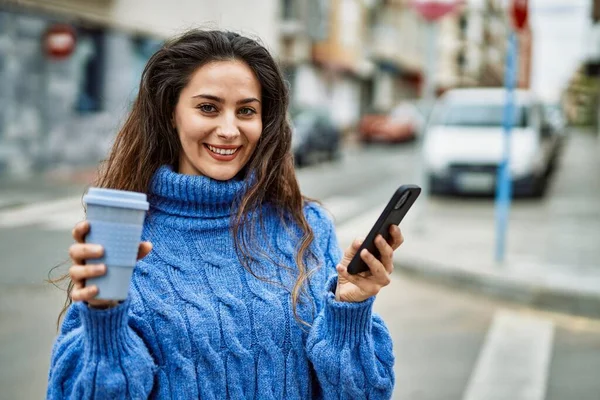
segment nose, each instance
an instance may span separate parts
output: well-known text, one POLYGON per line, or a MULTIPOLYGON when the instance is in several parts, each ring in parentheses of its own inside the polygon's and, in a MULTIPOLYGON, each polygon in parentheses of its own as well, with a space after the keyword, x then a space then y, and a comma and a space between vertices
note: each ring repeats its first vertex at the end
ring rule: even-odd
POLYGON ((241 134, 237 126, 235 116, 224 115, 217 128, 217 136, 226 141, 231 141, 237 138, 241 134))

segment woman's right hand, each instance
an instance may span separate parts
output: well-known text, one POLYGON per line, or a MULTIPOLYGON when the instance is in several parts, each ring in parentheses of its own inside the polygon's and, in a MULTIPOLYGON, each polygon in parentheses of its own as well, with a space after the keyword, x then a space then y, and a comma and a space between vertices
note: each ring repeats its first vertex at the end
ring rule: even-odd
MULTIPOLYGON (((103 254, 103 250, 102 246, 95 244, 86 244, 84 240, 90 228, 89 222, 85 220, 77 223, 72 232, 72 235, 76 242, 69 248, 69 254, 74 264, 69 269, 69 274, 73 284, 73 288, 71 292, 71 298, 74 302, 79 301, 86 301, 90 307, 97 308, 108 308, 116 306, 119 302, 111 300, 98 300, 94 298, 98 293, 98 289, 95 285, 85 286, 86 280, 92 278, 104 275, 107 267, 103 264, 92 264, 86 265, 86 259, 100 258, 103 254)), ((138 251, 138 260, 146 256, 152 250, 152 244, 149 242, 141 242, 138 251)))

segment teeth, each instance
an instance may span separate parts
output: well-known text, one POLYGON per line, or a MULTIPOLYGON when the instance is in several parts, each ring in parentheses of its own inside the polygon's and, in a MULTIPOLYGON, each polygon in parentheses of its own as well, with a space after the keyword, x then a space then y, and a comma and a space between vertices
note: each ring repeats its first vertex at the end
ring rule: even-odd
POLYGON ((207 146, 212 152, 223 155, 230 155, 234 154, 237 150, 237 148, 235 149, 223 149, 212 147, 214 146, 207 145, 207 146))

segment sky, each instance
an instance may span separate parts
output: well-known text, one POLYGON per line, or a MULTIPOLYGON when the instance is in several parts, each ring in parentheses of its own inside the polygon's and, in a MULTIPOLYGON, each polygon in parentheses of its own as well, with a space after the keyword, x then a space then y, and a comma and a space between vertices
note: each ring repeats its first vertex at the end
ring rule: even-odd
POLYGON ((591 0, 530 0, 530 23, 532 28, 533 42, 532 77, 532 89, 546 100, 557 101, 561 90, 566 86, 575 69, 590 54, 591 36, 591 0))

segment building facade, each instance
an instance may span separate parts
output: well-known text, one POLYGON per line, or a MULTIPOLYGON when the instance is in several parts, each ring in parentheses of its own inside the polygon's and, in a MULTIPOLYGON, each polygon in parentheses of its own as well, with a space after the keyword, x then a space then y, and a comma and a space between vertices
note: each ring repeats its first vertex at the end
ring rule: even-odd
POLYGON ((600 0, 593 0, 590 14, 591 26, 589 34, 587 38, 587 54, 585 59, 573 73, 570 78, 561 99, 562 106, 568 119, 571 124, 583 126, 594 126, 598 135, 600 136, 600 0))
MULTIPOLYGON (((453 87, 470 87, 477 86, 496 87, 505 85, 505 73, 508 38, 512 28, 505 2, 501 0, 485 0, 477 2, 467 2, 455 13, 443 19, 440 23, 440 69, 438 73, 438 84, 442 90, 453 87)), ((516 85, 521 88, 530 88, 533 35, 529 24, 517 34, 518 49, 517 81, 516 85)))
MULTIPOLYGON (((370 111, 385 112, 403 100, 413 100, 421 97, 425 59, 426 23, 413 8, 410 0, 257 0, 250 5, 238 0, 181 0, 170 2, 159 0, 8 0, 0 4, 0 109, 0 176, 18 176, 45 169, 95 164, 104 157, 136 94, 142 70, 147 60, 166 38, 192 27, 231 29, 260 39, 282 65, 290 86, 292 108, 316 108, 327 110, 336 125, 346 132, 352 132, 363 114, 370 111), (44 40, 49 30, 66 26, 74 31, 76 40, 73 52, 66 57, 51 57, 44 51, 44 40)), ((509 23, 502 0, 483 0, 475 3, 467 2, 458 11, 438 21, 437 70, 434 79, 438 91, 461 86, 502 86, 504 81, 504 64, 509 23)), ((531 32, 528 28, 520 37, 519 87, 528 87, 531 55, 531 32)))
POLYGON ((424 68, 425 32, 425 22, 417 14, 408 0, 390 0, 381 4, 373 10, 371 28, 369 38, 369 56, 375 66, 373 77, 372 108, 378 111, 388 111, 395 105, 404 100, 419 98, 423 79, 422 72, 424 68))
POLYGON ((210 1, 205 0, 169 2, 157 0, 17 0, 1 3, 0 8, 0 131, 0 178, 27 176, 35 171, 95 164, 106 156, 116 132, 122 123, 136 94, 142 70, 147 60, 160 45, 165 38, 191 27, 223 28, 238 31, 258 38, 277 56, 279 49, 279 18, 280 0, 258 0, 249 8, 234 0, 210 1), (66 26, 73 30, 76 39, 73 51, 66 57, 53 57, 45 51, 45 39, 50 30, 66 26))
MULTIPOLYGON (((359 120, 361 113, 370 101, 365 95, 371 83, 373 67, 366 53, 367 47, 368 17, 370 10, 369 5, 364 0, 330 0, 328 4, 329 8, 327 17, 327 30, 325 35, 314 42, 312 49, 312 61, 316 75, 312 81, 320 87, 319 95, 312 97, 317 102, 322 104, 317 105, 328 109, 334 123, 346 132, 350 132, 359 120)), ((303 86, 299 82, 298 87, 303 86)))

